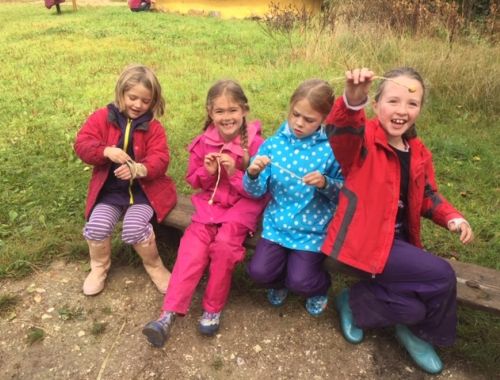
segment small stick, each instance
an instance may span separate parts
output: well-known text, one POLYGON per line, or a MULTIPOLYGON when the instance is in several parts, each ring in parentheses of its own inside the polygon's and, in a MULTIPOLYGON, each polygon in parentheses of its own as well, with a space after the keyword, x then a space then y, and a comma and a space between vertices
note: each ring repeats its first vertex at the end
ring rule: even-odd
POLYGON ((378 79, 390 81, 400 86, 407 88, 410 93, 412 93, 416 92, 416 88, 413 86, 408 86, 394 79, 381 76, 373 76, 373 79, 378 79))
MULTIPOLYGON (((217 157, 216 159, 217 161, 218 169, 216 185, 215 186, 211 196, 208 202, 209 205, 213 205, 215 194, 219 185, 220 180, 221 176, 221 170, 220 157, 217 157)), ((221 154, 224 148, 224 146, 223 145, 220 151, 219 150, 219 155, 221 154)))
POLYGON ((291 171, 285 168, 284 168, 278 164, 273 162, 270 162, 270 163, 279 169, 284 171, 293 177, 299 179, 297 180, 303 181, 303 178, 297 175, 291 171))
MULTIPOLYGON (((416 88, 412 86, 407 86, 404 84, 392 78, 389 78, 381 76, 373 76, 372 79, 377 79, 390 81, 394 83, 403 87, 407 88, 410 93, 412 93, 416 92, 416 88)), ((343 77, 335 77, 330 80, 330 81, 334 82, 338 81, 345 80, 345 76, 341 76, 343 77)))
POLYGON ((126 321, 124 321, 112 345, 108 354, 102 364, 99 372, 97 378, 97 380, 100 380, 104 371, 108 361, 113 351, 115 345, 125 325, 126 321))

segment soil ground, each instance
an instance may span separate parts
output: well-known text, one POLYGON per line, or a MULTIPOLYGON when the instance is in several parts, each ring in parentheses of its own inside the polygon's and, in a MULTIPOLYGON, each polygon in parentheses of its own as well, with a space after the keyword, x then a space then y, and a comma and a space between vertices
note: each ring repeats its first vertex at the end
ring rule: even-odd
MULTIPOLYGON (((19 302, 10 310, 0 315, 0 379, 248 379, 252 380, 283 379, 405 379, 409 380, 432 379, 487 379, 468 364, 459 360, 449 351, 441 349, 440 354, 446 366, 442 374, 435 376, 427 375, 414 366, 405 350, 396 342, 392 329, 367 331, 365 341, 358 345, 349 344, 342 338, 337 315, 331 303, 323 315, 315 319, 305 311, 303 298, 291 295, 283 307, 275 308, 268 304, 264 290, 256 288, 249 282, 241 265, 235 274, 230 299, 223 313, 220 332, 214 337, 204 337, 197 332, 197 320, 202 311, 200 306, 205 280, 200 283, 187 316, 176 319, 168 345, 161 349, 150 347, 141 331, 144 324, 158 316, 163 298, 140 265, 125 265, 114 260, 104 291, 94 298, 82 295, 81 288, 89 264, 85 260, 68 262, 59 261, 20 280, 0 280, 0 295, 16 296, 19 302), (44 338, 30 344, 28 336, 33 334, 33 327, 44 331, 44 338)), ((162 242, 168 237, 170 244, 159 244, 164 261, 172 262, 178 239, 159 230, 159 237, 162 242)))

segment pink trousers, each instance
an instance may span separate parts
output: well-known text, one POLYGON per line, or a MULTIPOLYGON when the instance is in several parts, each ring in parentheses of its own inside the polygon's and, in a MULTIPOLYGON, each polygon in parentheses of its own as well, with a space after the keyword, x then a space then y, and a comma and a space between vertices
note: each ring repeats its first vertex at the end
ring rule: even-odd
POLYGON ((244 259, 245 251, 243 244, 248 232, 248 228, 238 223, 208 224, 192 222, 185 232, 181 240, 177 257, 164 301, 162 310, 175 312, 182 315, 187 313, 195 290, 206 268, 208 267, 208 280, 201 305, 205 311, 213 313, 222 311, 229 295, 233 271, 236 265, 244 259))

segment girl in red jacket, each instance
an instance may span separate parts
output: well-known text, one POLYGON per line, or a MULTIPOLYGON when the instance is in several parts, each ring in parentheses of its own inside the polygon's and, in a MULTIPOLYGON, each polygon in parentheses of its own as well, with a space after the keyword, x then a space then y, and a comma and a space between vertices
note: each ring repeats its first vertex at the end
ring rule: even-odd
POLYGON ((154 216, 160 222, 176 203, 176 192, 174 182, 165 175, 169 162, 169 152, 164 127, 154 118, 163 115, 165 103, 161 91, 161 87, 154 73, 147 67, 140 65, 130 65, 122 72, 115 87, 115 102, 94 112, 87 120, 78 133, 74 147, 77 155, 86 163, 94 167, 88 191, 85 216, 87 220, 83 233, 89 247, 91 271, 83 283, 83 291, 85 295, 95 295, 103 290, 106 277, 111 264, 111 237, 113 229, 123 215, 122 241, 133 246, 142 259, 145 269, 160 292, 165 293, 171 274, 164 266, 158 253, 151 220, 154 216))
POLYGON ((424 216, 451 231, 459 232, 461 242, 465 244, 473 240, 473 234, 468 222, 437 192, 430 152, 416 136, 415 125, 424 101, 425 85, 420 75, 412 68, 399 68, 385 74, 377 90, 373 106, 377 118, 366 121, 363 109, 374 74, 366 68, 347 72, 345 94, 335 104, 326 121, 330 129, 330 143, 341 165, 345 183, 340 195, 337 211, 330 225, 322 250, 327 255, 358 270, 363 280, 348 289, 344 289, 336 299, 343 335, 351 343, 361 343, 364 328, 396 326, 396 336, 419 367, 430 373, 439 373, 444 366, 432 345, 448 346, 454 342, 456 330, 456 276, 450 265, 443 259, 423 250, 420 238, 420 217, 424 216))

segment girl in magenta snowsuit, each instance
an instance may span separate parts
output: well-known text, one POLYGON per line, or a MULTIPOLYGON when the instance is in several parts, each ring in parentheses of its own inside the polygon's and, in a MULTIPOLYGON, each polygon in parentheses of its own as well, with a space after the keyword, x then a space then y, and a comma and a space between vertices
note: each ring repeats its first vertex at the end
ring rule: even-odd
POLYGON ((200 333, 211 336, 218 330, 221 313, 225 305, 229 294, 233 270, 237 264, 243 260, 245 253, 243 244, 249 232, 255 231, 257 222, 266 204, 262 199, 252 199, 243 188, 242 178, 250 160, 250 156, 255 154, 263 141, 260 122, 256 121, 247 124, 246 117, 249 111, 248 101, 242 89, 236 82, 229 80, 216 82, 209 90, 206 103, 207 115, 204 132, 193 140, 189 147, 190 156, 186 179, 191 186, 199 191, 191 197, 195 210, 192 219, 181 240, 169 287, 165 296, 160 319, 149 322, 142 331, 153 346, 162 347, 168 338, 171 327, 177 314, 183 315, 187 313, 195 289, 207 267, 209 276, 202 303, 203 313, 198 325, 200 333))

